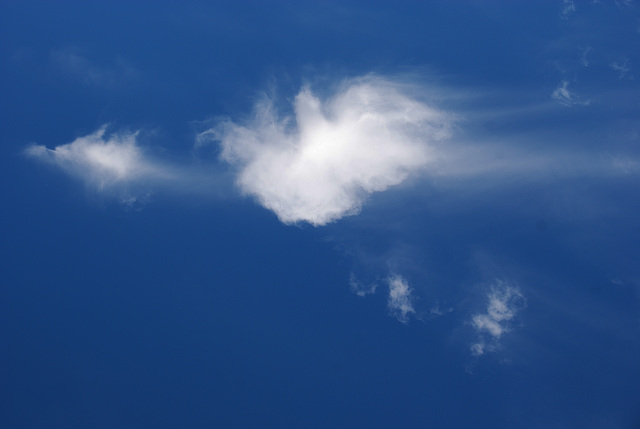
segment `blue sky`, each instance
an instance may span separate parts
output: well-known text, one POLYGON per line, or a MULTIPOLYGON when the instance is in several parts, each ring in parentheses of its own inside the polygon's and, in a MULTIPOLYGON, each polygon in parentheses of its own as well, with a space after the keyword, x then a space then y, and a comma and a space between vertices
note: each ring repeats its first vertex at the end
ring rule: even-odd
POLYGON ((0 425, 7 428, 350 427, 635 428, 640 424, 640 90, 640 4, 635 1, 558 1, 536 2, 232 2, 3 2, 0 9, 0 124, 2 191, 0 298, 0 425))

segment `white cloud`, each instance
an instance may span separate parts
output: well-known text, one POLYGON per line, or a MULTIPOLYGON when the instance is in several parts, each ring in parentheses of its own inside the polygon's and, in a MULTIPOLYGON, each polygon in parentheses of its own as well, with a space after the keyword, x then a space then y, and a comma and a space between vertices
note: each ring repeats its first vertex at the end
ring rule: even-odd
POLYGON ((477 342, 471 345, 471 350, 472 354, 478 356, 484 354, 485 352, 495 350, 499 343, 500 338, 511 330, 511 322, 514 318, 519 310, 525 306, 525 299, 519 289, 501 281, 496 281, 487 296, 487 304, 486 313, 476 314, 472 317, 471 324, 479 334, 479 338, 477 342))
POLYGON ((335 94, 327 98, 320 98, 308 88, 303 88, 293 101, 293 118, 279 116, 272 100, 267 98, 256 106, 253 119, 244 124, 225 121, 200 135, 213 137, 221 142, 223 159, 239 168, 237 183, 243 192, 253 196, 265 207, 273 211, 283 223, 307 222, 316 226, 323 225, 358 212, 366 199, 371 193, 383 191, 402 182, 410 175, 426 167, 433 160, 432 143, 450 136, 450 118, 408 94, 414 88, 377 77, 370 76, 346 81, 335 94))
POLYGON ((177 195, 189 195, 208 198, 227 198, 230 181, 224 172, 203 163, 177 163, 163 160, 155 156, 151 156, 148 150, 144 150, 138 143, 140 132, 121 131, 117 132, 109 132, 106 124, 91 134, 77 138, 71 143, 60 145, 50 149, 42 145, 30 145, 24 152, 27 156, 50 164, 85 183, 88 188, 116 201, 128 208, 139 208, 150 202, 150 197, 158 192, 177 195))
MULTIPOLYGON (((81 179, 98 190, 102 191, 120 187, 139 181, 144 181, 153 178, 169 178, 170 174, 158 165, 144 158, 142 149, 136 144, 137 133, 126 132, 106 135, 106 125, 93 133, 76 139, 71 143, 58 146, 53 149, 49 149, 41 145, 30 146, 26 151, 26 155, 48 162, 81 179)), ((122 197, 123 203, 130 204, 137 197, 130 195, 122 197)))
POLYGON ((407 323, 410 315, 416 313, 413 304, 412 290, 407 281, 399 275, 393 275, 387 279, 389 289, 388 306, 391 314, 403 323, 407 323))
POLYGON ((589 105, 591 101, 587 100, 581 100, 575 93, 571 92, 568 88, 570 82, 563 80, 557 88, 553 92, 551 95, 552 99, 565 106, 582 105, 589 105))

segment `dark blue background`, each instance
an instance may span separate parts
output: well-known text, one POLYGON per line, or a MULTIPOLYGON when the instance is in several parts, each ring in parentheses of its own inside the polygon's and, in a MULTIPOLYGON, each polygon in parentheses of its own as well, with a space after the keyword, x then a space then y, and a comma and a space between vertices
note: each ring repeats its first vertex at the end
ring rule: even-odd
POLYGON ((229 187, 226 198, 180 197, 158 193, 142 211, 127 210, 58 172, 23 156, 22 150, 32 142, 53 147, 92 132, 106 122, 117 128, 146 130, 146 143, 177 159, 189 159, 198 122, 217 115, 246 116, 259 92, 275 85, 289 100, 305 79, 334 80, 366 73, 421 73, 478 96, 474 102, 446 102, 464 118, 500 107, 515 115, 461 123, 459 132, 468 140, 602 154, 621 154, 637 160, 640 125, 637 81, 632 77, 638 66, 640 5, 578 3, 576 12, 562 19, 563 2, 510 3, 504 2, 371 2, 365 6, 355 2, 200 2, 151 4, 144 2, 5 2, 0 7, 0 171, 2 187, 0 238, 0 426, 7 428, 272 427, 636 427, 640 422, 640 308, 638 172, 620 176, 579 175, 573 178, 538 177, 520 184, 505 178, 496 186, 462 182, 441 187, 427 181, 372 197, 361 214, 322 228, 280 225, 276 217, 229 187), (469 318, 486 308, 486 285, 496 278, 516 279, 528 301, 512 333, 504 336, 499 351, 476 359, 468 353, 475 336, 469 318), (412 256, 396 265, 414 286, 424 315, 435 302, 455 310, 438 318, 399 323, 388 314, 384 290, 363 299, 348 290, 350 273, 380 281, 387 271, 377 264, 400 247, 412 256), (550 96, 563 79, 592 104, 565 108, 554 103, 550 96), (621 79, 609 64, 627 58, 631 72, 621 79), (73 71, 57 61, 70 55, 85 61, 73 71), (536 103, 547 106, 528 115, 517 110, 536 103), (589 46, 590 67, 580 65, 580 54, 589 46))

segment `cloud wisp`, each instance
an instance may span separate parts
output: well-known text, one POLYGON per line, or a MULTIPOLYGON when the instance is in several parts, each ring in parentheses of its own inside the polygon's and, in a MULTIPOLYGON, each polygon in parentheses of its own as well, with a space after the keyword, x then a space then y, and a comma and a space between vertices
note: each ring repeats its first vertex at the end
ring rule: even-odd
POLYGON ((368 284, 363 282, 356 278, 356 276, 351 272, 349 284, 351 291, 360 297, 364 297, 368 295, 373 295, 376 291, 378 286, 376 282, 368 284))
POLYGON ((128 132, 108 133, 106 125, 91 134, 77 138, 70 143, 57 146, 51 150, 43 145, 32 145, 26 148, 25 155, 54 166, 81 181, 92 191, 109 198, 113 198, 124 206, 140 208, 149 201, 149 197, 159 188, 163 189, 178 188, 181 194, 188 183, 202 183, 205 176, 195 171, 190 171, 160 162, 150 156, 137 143, 138 132, 128 132))
POLYGON ((580 58, 580 63, 585 67, 590 67, 591 64, 588 58, 587 57, 589 53, 593 50, 591 47, 588 47, 583 50, 580 58))
POLYGON ((621 80, 628 76, 631 70, 629 66, 629 63, 628 58, 624 58, 620 61, 613 62, 609 65, 611 69, 618 72, 618 79, 621 80))
POLYGON ((564 19, 568 19, 572 14, 576 12, 577 9, 575 4, 573 0, 563 0, 562 9, 560 13, 561 18, 564 19))
POLYGON ((164 175, 160 169, 148 162, 143 156, 143 152, 136 143, 137 133, 123 133, 106 135, 107 126, 103 126, 94 133, 76 139, 71 143, 58 146, 53 149, 49 149, 42 145, 33 145, 27 148, 26 154, 44 161, 54 164, 68 173, 81 178, 98 189, 102 190, 145 177, 164 175))
POLYGON ((77 138, 70 143, 59 145, 51 149, 43 145, 33 144, 25 149, 24 154, 29 157, 54 166, 85 184, 88 189, 105 197, 114 199, 126 206, 137 205, 148 201, 150 195, 160 192, 181 195, 190 195, 209 198, 226 198, 229 179, 223 171, 198 163, 178 163, 153 156, 148 149, 138 144, 140 132, 125 131, 109 132, 109 127, 105 125, 94 132, 77 138))
POLYGON ((585 105, 585 106, 590 104, 590 100, 583 100, 573 92, 568 89, 569 81, 563 80, 559 86, 555 89, 551 95, 551 98, 562 105, 569 107, 576 105, 585 105))
POLYGON ((253 117, 243 124, 227 120, 206 131, 200 136, 213 136, 222 146, 222 159, 238 168, 237 184, 243 193, 253 196, 266 208, 271 210, 286 224, 305 222, 318 226, 358 213, 368 196, 403 182, 408 176, 425 168, 434 160, 433 147, 435 142, 448 138, 451 133, 451 117, 425 104, 409 94, 411 87, 378 77, 370 76, 347 81, 330 97, 320 98, 308 87, 301 90, 293 101, 293 117, 278 115, 273 99, 266 98, 256 106, 253 117))
POLYGON ((61 73, 88 86, 100 87, 106 89, 114 89, 119 87, 128 82, 134 81, 139 75, 139 72, 128 63, 120 58, 116 60, 114 64, 107 66, 99 66, 88 59, 73 48, 66 48, 64 49, 55 49, 50 52, 50 62, 53 67, 61 73))
POLYGON ((416 314, 413 303, 413 292, 407 281, 399 275, 392 275, 386 280, 389 288, 389 295, 387 303, 390 313, 399 321, 403 323, 407 323, 410 316, 416 314))
POLYGON ((479 356, 491 351, 496 350, 499 345, 500 338, 511 330, 511 322, 519 311, 527 305, 524 296, 518 288, 501 281, 497 281, 487 295, 487 307, 485 313, 476 314, 472 316, 471 324, 479 336, 478 341, 471 345, 471 353, 475 356, 479 356))

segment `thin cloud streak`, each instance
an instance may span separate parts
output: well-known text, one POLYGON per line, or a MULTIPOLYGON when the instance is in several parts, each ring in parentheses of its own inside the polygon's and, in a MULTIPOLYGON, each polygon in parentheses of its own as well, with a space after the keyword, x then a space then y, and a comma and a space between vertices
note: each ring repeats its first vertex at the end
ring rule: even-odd
POLYGON ((73 48, 66 48, 64 49, 55 49, 50 52, 50 62, 53 67, 64 75, 81 82, 85 85, 104 88, 105 89, 114 89, 119 87, 138 78, 140 73, 127 62, 119 58, 111 65, 103 66, 99 66, 92 62, 73 48))
MULTIPOLYGON (((138 145, 139 133, 130 131, 112 132, 105 126, 91 134, 51 149, 35 144, 24 152, 31 157, 52 164, 87 184, 90 189, 126 202, 137 196, 163 191, 207 198, 225 198, 236 194, 229 189, 234 177, 241 192, 254 198, 286 224, 302 222, 321 226, 358 213, 373 193, 384 191, 413 179, 438 187, 458 186, 499 190, 528 180, 537 182, 540 178, 625 176, 636 171, 637 162, 632 155, 596 153, 582 147, 542 148, 533 143, 513 144, 518 135, 488 136, 484 130, 472 131, 482 122, 521 120, 530 115, 553 115, 558 109, 549 103, 514 113, 518 109, 477 109, 489 95, 476 96, 467 107, 460 91, 414 85, 378 76, 369 75, 344 81, 332 95, 320 98, 308 88, 301 90, 292 103, 292 116, 278 114, 274 100, 267 98, 257 105, 250 119, 241 123, 225 119, 196 136, 195 148, 215 141, 222 147, 221 160, 209 163, 196 159, 191 163, 151 156, 150 148, 138 145), (453 115, 421 101, 428 92, 438 104, 446 104, 447 95, 454 100, 453 115)), ((569 90, 566 80, 551 95, 558 102, 569 106, 586 103, 569 90)))
POLYGON ((581 64, 585 67, 590 67, 590 62, 588 58, 587 57, 589 53, 593 50, 591 47, 586 47, 582 52, 580 59, 581 64))

